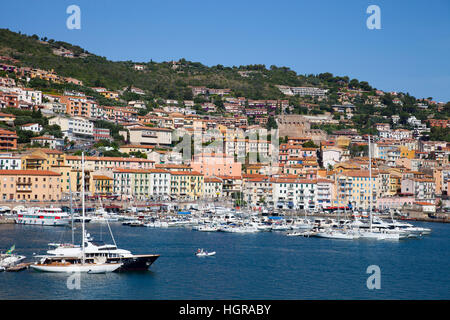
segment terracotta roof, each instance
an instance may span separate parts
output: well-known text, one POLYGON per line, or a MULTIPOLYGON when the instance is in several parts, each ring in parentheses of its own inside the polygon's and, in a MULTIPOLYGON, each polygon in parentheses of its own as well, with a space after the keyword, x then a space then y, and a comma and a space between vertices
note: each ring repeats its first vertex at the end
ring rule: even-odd
POLYGON ((17 175, 36 176, 60 176, 60 174, 52 171, 42 170, 0 170, 0 175, 17 175))
POLYGON ((114 179, 104 175, 95 175, 94 174, 93 179, 98 180, 112 180, 114 179))
POLYGON ((414 204, 416 204, 426 206, 433 206, 436 204, 425 202, 414 202, 414 204))
POLYGON ((204 175, 199 172, 195 171, 172 171, 171 174, 174 175, 189 175, 202 176, 204 175))
MULTIPOLYGON (((140 162, 155 163, 153 162, 155 161, 146 159, 138 158, 134 158, 114 157, 91 157, 87 156, 89 157, 84 157, 86 162, 87 161, 103 161, 124 162, 140 162)), ((81 156, 68 156, 67 155, 66 160, 77 160, 81 161, 81 156)))
POLYGON ((124 145, 119 148, 135 148, 148 149, 152 149, 156 148, 154 146, 144 145, 124 145))

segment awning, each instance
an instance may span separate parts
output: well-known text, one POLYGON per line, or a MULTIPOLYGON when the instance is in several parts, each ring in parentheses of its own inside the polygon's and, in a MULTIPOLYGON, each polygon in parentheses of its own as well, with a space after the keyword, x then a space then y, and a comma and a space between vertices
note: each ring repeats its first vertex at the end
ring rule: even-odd
POLYGON ((278 220, 282 220, 283 218, 284 217, 276 216, 273 216, 269 217, 269 219, 278 220))

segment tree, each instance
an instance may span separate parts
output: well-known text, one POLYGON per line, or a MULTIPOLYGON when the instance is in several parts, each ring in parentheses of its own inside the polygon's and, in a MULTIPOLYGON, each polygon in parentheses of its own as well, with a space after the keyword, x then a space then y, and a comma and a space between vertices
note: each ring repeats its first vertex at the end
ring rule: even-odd
POLYGON ((308 141, 302 144, 304 145, 301 145, 305 148, 316 148, 320 147, 318 146, 311 140, 308 141))
POLYGON ((266 129, 269 130, 274 129, 278 129, 278 126, 273 116, 269 116, 266 126, 266 129))

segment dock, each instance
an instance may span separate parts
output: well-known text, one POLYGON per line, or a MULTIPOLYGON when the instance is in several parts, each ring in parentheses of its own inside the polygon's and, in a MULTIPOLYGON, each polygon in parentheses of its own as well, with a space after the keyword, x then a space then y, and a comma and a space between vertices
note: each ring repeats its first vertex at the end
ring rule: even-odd
POLYGON ((0 217, 0 224, 13 224, 15 223, 14 218, 4 217, 0 217))

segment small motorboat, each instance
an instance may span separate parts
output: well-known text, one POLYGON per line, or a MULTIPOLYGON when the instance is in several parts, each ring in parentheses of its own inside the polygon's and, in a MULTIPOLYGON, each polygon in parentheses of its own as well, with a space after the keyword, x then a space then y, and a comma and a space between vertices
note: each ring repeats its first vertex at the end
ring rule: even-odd
POLYGON ((198 252, 197 250, 196 256, 201 257, 208 256, 212 256, 216 254, 216 252, 215 251, 211 252, 204 251, 203 249, 198 249, 198 252))

